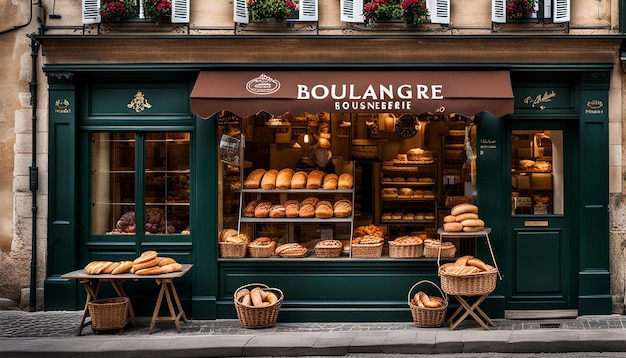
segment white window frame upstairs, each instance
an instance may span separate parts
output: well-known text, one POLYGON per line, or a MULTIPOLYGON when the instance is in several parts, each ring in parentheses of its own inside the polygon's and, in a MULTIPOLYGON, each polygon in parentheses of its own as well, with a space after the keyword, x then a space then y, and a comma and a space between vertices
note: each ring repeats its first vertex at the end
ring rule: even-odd
MULTIPOLYGON (((539 6, 543 6, 543 17, 539 18, 539 20, 546 19, 551 19, 553 23, 564 23, 570 21, 571 5, 570 6, 571 0, 537 0, 537 10, 539 10, 539 6)), ((497 23, 507 23, 506 4, 507 0, 492 0, 492 22, 497 23)), ((534 18, 538 18, 537 14, 534 18)))
MULTIPOLYGON (((319 0, 296 0, 299 6, 298 13, 298 18, 287 18, 286 20, 293 22, 301 21, 304 22, 314 22, 318 21, 319 14, 319 0)), ((248 24, 250 20, 247 7, 247 0, 233 0, 233 21, 236 23, 248 24)))
MULTIPOLYGON (((340 0, 340 20, 343 22, 360 23, 364 22, 363 10, 364 4, 370 0, 340 0)), ((450 24, 450 0, 426 0, 426 4, 429 11, 429 23, 446 24, 450 24)))
MULTIPOLYGON (((82 20, 83 24, 98 24, 102 22, 101 15, 98 13, 101 6, 101 0, 82 0, 82 20)), ((171 0, 172 5, 171 18, 171 23, 190 23, 190 0, 171 0)), ((141 0, 139 0, 140 13, 143 13, 141 0)))

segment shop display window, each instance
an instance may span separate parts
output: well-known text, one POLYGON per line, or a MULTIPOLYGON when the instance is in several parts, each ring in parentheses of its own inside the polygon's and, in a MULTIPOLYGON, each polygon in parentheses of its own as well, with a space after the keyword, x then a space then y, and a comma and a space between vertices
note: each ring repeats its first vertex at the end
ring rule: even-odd
POLYGON ((546 131, 526 130, 516 130, 512 132, 511 153, 511 174, 512 183, 511 202, 513 215, 536 215, 563 214, 563 132, 559 130, 546 131))
POLYGON ((132 132, 121 132, 117 133, 91 133, 91 196, 92 200, 91 223, 91 233, 96 234, 135 234, 137 221, 144 226, 144 234, 189 234, 190 160, 190 135, 186 132, 151 132, 140 134, 132 132), (135 214, 138 210, 146 213, 142 220, 136 220, 135 214))

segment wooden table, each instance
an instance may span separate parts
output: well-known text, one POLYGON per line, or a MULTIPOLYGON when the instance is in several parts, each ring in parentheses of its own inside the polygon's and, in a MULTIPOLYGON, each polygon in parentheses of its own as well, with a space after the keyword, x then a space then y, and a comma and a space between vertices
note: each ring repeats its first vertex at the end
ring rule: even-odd
MULTIPOLYGON (((74 279, 79 281, 83 286, 87 294, 83 315, 81 321, 77 330, 76 335, 80 336, 84 327, 89 326, 91 321, 85 322, 88 315, 88 307, 89 303, 97 299, 101 282, 109 282, 119 297, 128 297, 121 284, 126 281, 135 281, 148 279, 153 280, 161 287, 158 294, 150 326, 149 333, 152 333, 155 325, 157 321, 173 321, 179 333, 181 332, 180 323, 181 317, 185 323, 187 320, 178 295, 172 280, 182 277, 194 266, 190 264, 183 264, 182 270, 170 273, 154 275, 139 275, 128 273, 115 275, 109 274, 90 275, 85 273, 83 269, 73 271, 60 276, 64 279, 74 279), (168 316, 159 316, 160 309, 163 301, 165 296, 170 315, 168 316)), ((135 318, 134 311, 131 304, 129 303, 128 322, 135 327, 135 318)))
MULTIPOLYGON (((458 301, 460 305, 454 313, 450 317, 447 322, 450 323, 450 330, 453 330, 470 315, 478 323, 486 330, 489 330, 489 326, 494 326, 494 324, 485 312, 479 306, 488 296, 492 292, 489 292, 482 295, 476 296, 451 295, 458 301), (461 316, 457 316, 462 312, 461 316), (471 300, 474 302, 470 304, 471 300)), ((483 230, 474 232, 447 232, 439 227, 438 232, 440 243, 440 248, 437 263, 440 268, 441 252, 441 243, 444 237, 465 238, 471 238, 484 237, 487 243, 492 259, 500 280, 502 279, 491 244, 489 236, 491 229, 486 226, 483 230)))

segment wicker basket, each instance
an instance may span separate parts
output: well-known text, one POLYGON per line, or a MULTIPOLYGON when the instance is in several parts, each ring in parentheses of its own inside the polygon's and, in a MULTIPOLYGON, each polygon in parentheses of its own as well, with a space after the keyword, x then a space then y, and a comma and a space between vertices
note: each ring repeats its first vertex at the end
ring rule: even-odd
POLYGON ((277 245, 273 244, 271 245, 258 247, 260 246, 248 246, 248 252, 250 257, 255 258, 267 258, 273 256, 276 246, 277 245))
POLYGON ((218 242, 219 248, 220 257, 225 258, 242 258, 246 256, 247 246, 248 242, 246 241, 242 243, 218 242))
POLYGON ((315 253, 318 258, 335 258, 340 256, 343 249, 343 246, 337 247, 320 247, 316 246, 314 249, 315 253))
POLYGON ((424 247, 422 243, 416 244, 398 243, 394 241, 389 241, 389 257, 394 258, 417 258, 422 256, 424 247))
POLYGON ((481 296, 493 292, 496 286, 497 270, 495 269, 467 275, 451 274, 444 271, 445 268, 454 264, 452 263, 447 263, 440 267, 439 272, 442 290, 449 295, 472 296, 481 296))
POLYGON ((93 301, 88 304, 88 308, 91 319, 91 326, 93 331, 106 330, 122 329, 127 325, 129 301, 128 297, 116 297, 114 298, 99 299, 93 301))
POLYGON ((422 280, 413 285, 408 292, 408 296, 407 298, 409 306, 411 310, 412 317, 414 322, 417 327, 440 327, 443 323, 445 319, 447 311, 448 303, 447 295, 434 283, 428 280, 422 280), (412 303, 411 300, 414 294, 413 292, 416 287, 423 283, 427 283, 432 285, 440 292, 442 297, 435 297, 429 296, 431 300, 435 299, 442 303, 441 307, 433 308, 420 307, 412 303))
POLYGON ((238 318, 242 326, 246 328, 264 328, 274 326, 277 320, 280 308, 282 304, 284 296, 283 292, 277 288, 270 288, 266 285, 261 283, 252 283, 241 286, 234 292, 234 302, 238 318), (236 300, 239 291, 245 289, 251 290, 256 287, 259 287, 266 291, 272 291, 277 295, 278 299, 274 304, 262 307, 255 307, 245 306, 236 300))
MULTIPOLYGON (((439 245, 425 244, 424 247, 424 256, 428 258, 438 258, 439 256, 439 245)), ((446 248, 442 248, 441 251, 441 255, 440 257, 446 258, 450 258, 455 257, 457 249, 455 245, 454 247, 446 248)))
POLYGON ((378 244, 351 244, 351 258, 379 258, 382 256, 383 244, 382 242, 378 244))

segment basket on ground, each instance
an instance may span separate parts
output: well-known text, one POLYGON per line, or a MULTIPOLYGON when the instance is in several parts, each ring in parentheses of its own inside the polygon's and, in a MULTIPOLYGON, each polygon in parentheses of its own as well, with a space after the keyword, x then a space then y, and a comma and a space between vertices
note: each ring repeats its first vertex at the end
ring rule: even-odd
POLYGON ((129 301, 128 297, 115 297, 113 298, 100 299, 92 301, 88 304, 88 308, 91 319, 91 327, 93 331, 106 330, 122 329, 127 325, 129 301))
POLYGON ((441 282, 441 287, 444 292, 449 295, 472 296, 481 296, 493 292, 496 286, 497 273, 498 271, 494 268, 488 271, 484 271, 472 274, 452 274, 444 271, 445 268, 454 264, 452 263, 448 263, 441 266, 439 271, 441 282))
POLYGON ((220 257, 225 258, 242 258, 246 256, 247 247, 248 245, 248 241, 245 241, 241 243, 225 242, 218 242, 219 246, 219 251, 220 257))
POLYGON ((284 296, 283 292, 277 288, 271 288, 264 284, 260 283, 252 283, 241 286, 234 292, 234 302, 238 318, 242 326, 246 328, 262 328, 275 326, 284 296), (276 302, 267 306, 259 307, 248 306, 244 305, 236 299, 240 290, 246 289, 251 290, 258 287, 265 291, 271 291, 279 298, 276 302))
POLYGON ((408 292, 408 302, 414 323, 418 327, 440 327, 443 323, 446 316, 448 304, 447 296, 434 282, 427 280, 423 280, 414 284, 408 292), (441 302, 441 307, 434 308, 420 307, 412 303, 411 299, 414 294, 413 292, 420 284, 427 283, 435 287, 440 293, 442 297, 429 296, 431 300, 436 300, 441 302))
POLYGON ((382 256, 383 244, 382 242, 377 244, 351 244, 351 256, 354 258, 378 258, 382 256))
POLYGON ((399 243, 395 241, 389 241, 389 257, 394 258, 417 258, 422 256, 424 247, 422 242, 416 243, 399 243))

